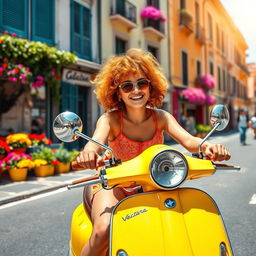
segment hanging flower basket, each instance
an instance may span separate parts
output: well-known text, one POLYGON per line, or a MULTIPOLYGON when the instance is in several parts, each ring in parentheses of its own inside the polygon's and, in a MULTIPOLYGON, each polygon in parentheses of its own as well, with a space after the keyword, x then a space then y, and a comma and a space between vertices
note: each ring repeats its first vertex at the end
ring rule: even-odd
POLYGON ((205 104, 206 100, 206 95, 202 89, 200 88, 188 88, 184 90, 183 90, 180 95, 181 97, 191 103, 200 104, 205 104))
POLYGON ((216 103, 216 99, 213 95, 207 94, 206 95, 206 104, 211 105, 215 105, 216 103))
POLYGON ((165 22, 167 20, 162 10, 160 10, 153 6, 148 6, 144 8, 143 8, 141 12, 141 18, 144 19, 146 18, 156 20, 162 20, 160 21, 165 22))
POLYGON ((215 81, 214 77, 210 74, 207 74, 203 75, 199 75, 196 80, 196 84, 200 85, 206 89, 209 90, 214 88, 215 86, 215 81))

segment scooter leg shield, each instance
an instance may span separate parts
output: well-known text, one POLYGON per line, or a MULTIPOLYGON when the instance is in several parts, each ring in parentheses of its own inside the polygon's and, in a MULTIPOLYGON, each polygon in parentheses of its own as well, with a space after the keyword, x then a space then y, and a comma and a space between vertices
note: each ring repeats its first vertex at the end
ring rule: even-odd
POLYGON ((70 231, 70 250, 72 254, 72 256, 80 256, 83 247, 88 241, 91 235, 92 231, 92 225, 91 220, 88 214, 85 210, 83 204, 80 204, 75 210, 73 214, 72 219, 70 231))
POLYGON ((219 255, 232 256, 232 251, 230 245, 220 213, 214 201, 209 195, 202 191, 195 189, 187 188, 175 189, 177 190, 152 192, 139 194, 126 198, 119 203, 114 210, 111 220, 110 249, 110 255, 115 256, 120 255, 139 256, 137 255, 157 256, 179 256, 183 255, 190 256, 215 256, 219 255), (126 254, 121 253, 126 252, 126 254))

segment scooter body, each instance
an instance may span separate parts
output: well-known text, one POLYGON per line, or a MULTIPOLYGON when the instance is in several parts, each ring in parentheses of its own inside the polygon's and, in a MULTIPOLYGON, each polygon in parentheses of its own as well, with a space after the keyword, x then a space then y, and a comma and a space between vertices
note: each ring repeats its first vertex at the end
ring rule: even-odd
MULTIPOLYGON (((192 255, 201 256, 232 255, 232 251, 221 215, 214 200, 207 194, 200 190, 192 188, 179 188, 172 191, 158 191, 142 193, 130 196, 120 201, 113 211, 111 217, 109 255, 116 256, 120 251, 124 251, 129 255, 169 256, 192 255), (221 251, 226 251, 226 254, 221 254, 221 251)), ((79 256, 83 246, 89 240, 92 230, 92 224, 89 216, 83 204, 80 204, 75 211, 72 218, 70 247, 72 255, 79 256)))
MULTIPOLYGON (((228 125, 229 115, 225 106, 216 104, 211 113, 211 123, 215 126, 199 145, 199 153, 197 157, 186 156, 168 145, 154 145, 147 149, 138 156, 128 161, 121 163, 120 159, 115 159, 112 149, 81 133, 82 127, 82 122, 76 114, 69 112, 62 113, 54 120, 54 131, 56 136, 64 142, 71 142, 81 137, 91 141, 112 152, 112 156, 98 175, 73 182, 68 188, 72 188, 91 185, 100 183, 104 189, 110 189, 117 186, 126 187, 137 185, 142 186, 143 192, 125 198, 116 205, 111 214, 109 250, 109 256, 215 256, 232 256, 232 250, 221 215, 215 202, 208 194, 200 190, 193 188, 179 187, 186 180, 191 180, 213 175, 218 170, 240 170, 240 167, 224 164, 217 164, 208 160, 202 159, 201 146, 214 130, 222 130, 228 125)), ((84 202, 77 207, 73 214, 71 226, 70 255, 79 256, 84 245, 88 242, 92 232, 92 223, 90 217, 90 210, 88 206, 89 196, 85 192, 84 202)))

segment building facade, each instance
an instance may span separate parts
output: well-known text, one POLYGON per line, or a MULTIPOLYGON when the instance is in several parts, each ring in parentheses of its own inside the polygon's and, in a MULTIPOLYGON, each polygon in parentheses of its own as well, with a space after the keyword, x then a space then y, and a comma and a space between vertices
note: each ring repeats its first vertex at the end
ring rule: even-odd
POLYGON ((174 86, 172 101, 173 103, 173 114, 178 119, 182 112, 191 112, 196 118, 196 123, 207 123, 210 106, 206 104, 192 104, 179 98, 182 91, 188 88, 198 87, 197 78, 201 75, 209 74, 213 76, 215 81, 215 87, 207 92, 214 96, 217 103, 227 105, 231 115, 231 120, 230 128, 235 128, 235 116, 238 108, 249 104, 246 93, 247 87, 248 72, 245 63, 247 45, 241 33, 236 27, 219 0, 215 1, 211 0, 194 0, 192 1, 181 0, 169 1, 171 50, 171 63, 170 68, 171 80, 174 86))

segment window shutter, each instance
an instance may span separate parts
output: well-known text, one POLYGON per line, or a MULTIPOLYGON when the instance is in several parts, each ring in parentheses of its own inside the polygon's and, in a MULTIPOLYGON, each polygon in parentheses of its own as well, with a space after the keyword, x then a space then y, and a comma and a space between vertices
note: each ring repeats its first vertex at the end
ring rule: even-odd
MULTIPOLYGON (((60 106, 61 112, 68 111, 66 110, 73 112, 77 114, 78 112, 78 86, 69 83, 63 82, 61 82, 61 104, 60 106)), ((70 150, 74 148, 79 149, 79 144, 78 139, 77 141, 70 143, 65 143, 65 147, 69 149, 70 150)))
POLYGON ((72 51, 76 54, 81 58, 84 58, 88 60, 91 60, 91 16, 90 9, 87 8, 76 2, 72 1, 71 6, 71 22, 72 26, 71 33, 71 43, 72 51))
POLYGON ((54 38, 55 16, 54 14, 55 10, 54 1, 50 0, 32 0, 32 40, 45 42, 46 43, 50 45, 54 45, 54 38))
POLYGON ((28 16, 28 0, 0 0, 0 26, 2 31, 7 30, 10 32, 15 33, 20 36, 27 38, 28 36, 28 20, 27 22, 28 16))

